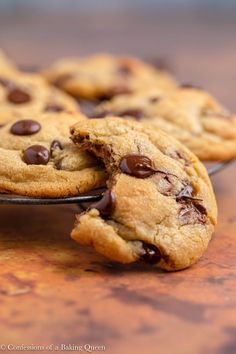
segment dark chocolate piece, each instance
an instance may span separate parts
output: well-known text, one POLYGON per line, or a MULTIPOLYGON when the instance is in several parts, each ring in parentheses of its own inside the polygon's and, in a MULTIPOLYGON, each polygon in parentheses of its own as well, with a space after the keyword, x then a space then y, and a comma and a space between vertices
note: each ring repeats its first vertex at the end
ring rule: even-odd
POLYGON ((26 92, 19 88, 15 87, 9 90, 7 97, 8 101, 15 104, 23 104, 29 102, 31 100, 31 96, 26 92))
POLYGON ((32 145, 24 151, 23 157, 23 161, 27 164, 44 165, 45 165, 48 163, 50 154, 48 150, 48 149, 43 146, 39 145, 32 145))
POLYGON ((152 162, 147 156, 135 154, 131 154, 124 156, 121 161, 119 166, 122 172, 129 175, 134 176, 138 178, 146 178, 152 175, 156 172, 153 168, 152 166, 152 162))
POLYGON ((142 241, 142 246, 144 251, 145 252, 141 255, 140 260, 148 264, 152 264, 151 265, 158 263, 161 260, 162 256, 159 249, 158 250, 157 246, 142 241))
POLYGON ((115 195, 111 190, 107 190, 103 195, 102 199, 99 201, 90 205, 89 207, 89 211, 90 210, 94 208, 98 210, 101 216, 107 217, 111 215, 114 209, 115 205, 115 195))
POLYGON ((26 119, 24 120, 20 120, 14 123, 11 127, 10 132, 15 135, 19 135, 22 136, 27 135, 31 135, 36 133, 41 130, 41 125, 36 121, 34 120, 26 119))
POLYGON ((45 112, 63 112, 65 109, 63 105, 55 103, 49 103, 49 105, 48 103, 44 109, 45 112))

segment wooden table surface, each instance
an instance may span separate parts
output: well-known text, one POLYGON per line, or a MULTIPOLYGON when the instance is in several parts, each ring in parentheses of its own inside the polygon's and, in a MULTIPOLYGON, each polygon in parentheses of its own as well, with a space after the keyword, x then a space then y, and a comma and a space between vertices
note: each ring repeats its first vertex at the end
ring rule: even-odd
MULTIPOLYGON (((232 163, 228 168, 212 178, 219 206, 219 221, 212 241, 207 252, 198 263, 189 269, 174 273, 166 273, 159 270, 141 266, 122 266, 108 261, 92 251, 78 246, 69 236, 77 206, 0 206, 0 302, 1 306, 0 343, 45 345, 49 344, 106 345, 106 353, 119 354, 163 353, 168 354, 236 354, 236 348, 236 197, 235 182, 236 164, 232 163)), ((236 57, 235 36, 236 22, 233 17, 212 17, 205 14, 174 15, 119 13, 115 15, 104 13, 73 17, 30 17, 26 14, 21 14, 17 17, 0 17, 0 43, 21 65, 44 65, 57 56, 78 53, 82 54, 98 50, 107 50, 132 53, 154 58, 164 55, 173 66, 177 75, 185 81, 201 83, 232 109, 236 109, 236 72, 235 61, 236 57)))

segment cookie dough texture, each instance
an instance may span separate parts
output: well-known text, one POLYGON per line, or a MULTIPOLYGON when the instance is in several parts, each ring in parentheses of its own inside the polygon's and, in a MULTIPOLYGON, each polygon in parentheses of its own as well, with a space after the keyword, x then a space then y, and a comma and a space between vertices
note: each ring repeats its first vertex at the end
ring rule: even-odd
POLYGON ((44 78, 37 74, 18 72, 6 72, 1 70, 1 64, 0 67, 0 123, 12 116, 24 113, 28 113, 30 109, 32 112, 54 112, 77 111, 79 110, 77 102, 70 96, 47 83, 44 78))
MULTIPOLYGON (((75 147, 69 138, 69 127, 79 121, 86 119, 78 113, 63 113, 59 114, 55 113, 36 114, 32 116, 31 112, 9 122, 0 128, 0 192, 5 193, 12 193, 31 196, 42 197, 60 197, 76 195, 105 184, 105 175, 104 170, 91 155, 75 147), (29 148, 36 145, 41 147, 49 157, 45 164, 27 164, 24 160, 25 151, 29 148), (19 132, 19 127, 14 123, 22 124, 18 122, 25 119, 37 122, 36 127, 40 124, 40 130, 34 134, 22 135, 13 134, 12 131, 19 132), (13 131, 13 124, 15 128, 13 131)), ((35 160, 40 159, 40 155, 36 155, 35 160)), ((46 156, 41 156, 42 160, 46 156)))
POLYGON ((236 121, 234 116, 223 107, 209 94, 203 90, 192 88, 179 88, 165 95, 156 89, 147 90, 131 95, 122 95, 114 98, 110 101, 103 103, 94 110, 93 116, 103 117, 112 114, 126 118, 141 120, 156 129, 161 129, 176 138, 184 144, 202 160, 223 160, 230 159, 236 156, 236 121))
MULTIPOLYGON (((109 118, 85 120, 71 129, 73 141, 78 147, 91 152, 104 161, 109 177, 107 185, 115 200, 115 207, 109 216, 103 217, 96 205, 84 213, 77 216, 77 222, 72 233, 72 238, 81 244, 93 246, 97 251, 111 259, 124 263, 129 263, 144 260, 148 262, 150 254, 158 250, 161 256, 157 265, 166 270, 176 270, 185 268, 196 262, 206 249, 214 229, 217 217, 217 207, 212 187, 205 168, 195 156, 181 144, 161 131, 147 128, 139 123, 125 120, 115 117, 107 117, 109 118), (121 168, 121 161, 128 155, 134 156, 133 154, 147 157, 152 162, 153 174, 145 178, 138 178, 123 172, 121 168)), ((137 168, 143 167, 139 164, 137 168)))
POLYGON ((46 70, 43 73, 49 82, 54 84, 74 96, 79 98, 94 99, 99 99, 110 98, 119 94, 126 93, 130 93, 142 89, 155 86, 164 91, 173 89, 176 85, 175 80, 167 73, 157 69, 135 58, 127 56, 114 56, 107 54, 96 54, 83 58, 68 58, 59 60, 46 70))

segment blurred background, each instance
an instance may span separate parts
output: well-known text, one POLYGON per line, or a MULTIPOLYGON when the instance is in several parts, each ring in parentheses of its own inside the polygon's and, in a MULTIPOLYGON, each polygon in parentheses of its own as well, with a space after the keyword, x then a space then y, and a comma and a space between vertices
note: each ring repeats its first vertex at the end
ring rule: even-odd
POLYGON ((122 0, 116 1, 110 0, 42 0, 38 1, 22 0, 0 0, 0 46, 15 60, 23 67, 43 67, 58 57, 78 55, 84 55, 98 51, 107 51, 115 53, 128 53, 140 56, 153 62, 162 67, 166 67, 176 74, 180 81, 197 84, 211 91, 224 103, 232 109, 236 109, 235 93, 236 89, 236 0, 230 0, 156 0, 122 0))

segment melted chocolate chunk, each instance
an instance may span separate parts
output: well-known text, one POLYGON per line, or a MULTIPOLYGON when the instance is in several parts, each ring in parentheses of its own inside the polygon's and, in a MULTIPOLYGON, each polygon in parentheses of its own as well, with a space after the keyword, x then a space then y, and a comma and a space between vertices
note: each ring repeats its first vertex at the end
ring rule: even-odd
POLYGON ((129 175, 134 176, 138 178, 146 178, 152 175, 156 172, 157 172, 152 166, 152 162, 147 156, 135 154, 131 154, 127 155, 122 158, 119 166, 122 172, 129 175))
POLYGON ((50 154, 48 150, 44 146, 38 145, 32 145, 24 151, 23 157, 23 161, 27 164, 44 165, 45 165, 48 163, 50 154))
POLYGON ((191 203, 193 202, 187 203, 182 203, 182 207, 180 209, 179 213, 179 217, 180 225, 195 224, 205 224, 207 220, 206 214, 206 209, 201 204, 191 203))
POLYGON ((194 191, 192 186, 187 182, 181 190, 176 196, 176 201, 179 202, 197 201, 202 201, 202 199, 193 196, 194 191))
POLYGON ((142 245, 144 252, 145 253, 141 255, 140 260, 148 264, 152 264, 151 265, 158 263, 161 260, 162 256, 159 249, 154 245, 142 241, 142 245))
POLYGON ((61 170, 62 168, 62 163, 63 159, 61 159, 56 162, 55 163, 55 167, 57 170, 61 170))
POLYGON ((142 110, 138 109, 128 109, 123 111, 122 111, 116 114, 117 116, 122 117, 129 116, 133 117, 137 120, 141 120, 143 118, 143 114, 142 110))
POLYGON ((107 190, 103 195, 102 199, 99 201, 90 205, 88 210, 90 210, 94 208, 98 210, 101 216, 106 217, 110 216, 112 213, 115 207, 115 195, 111 190, 107 190))
POLYGON ((53 151, 56 149, 64 150, 63 149, 61 142, 58 140, 53 140, 50 147, 50 156, 52 156, 53 151))
POLYGON ((169 156, 172 158, 178 160, 176 159, 180 159, 183 160, 186 166, 189 166, 190 164, 189 160, 186 157, 182 151, 178 151, 174 150, 170 153, 169 152, 169 156))
POLYGON ((64 106, 61 105, 56 103, 49 103, 49 105, 48 103, 44 109, 44 111, 49 112, 61 112, 65 110, 64 106))
POLYGON ((192 187, 188 182, 181 190, 176 197, 176 200, 177 202, 182 200, 183 199, 191 199, 192 197, 193 189, 192 187))
POLYGON ((31 97, 28 93, 24 91, 19 88, 15 87, 10 90, 7 96, 8 101, 15 104, 23 104, 29 102, 31 99, 31 97))
POLYGON ((0 128, 4 127, 4 124, 0 124, 0 128))
MULTIPOLYGON (((89 191, 89 195, 99 195, 104 194, 107 190, 107 188, 103 187, 99 187, 101 188, 97 188, 93 190, 89 191)), ((88 202, 84 203, 80 203, 79 205, 83 211, 87 210, 90 206, 90 205, 94 203, 88 202)))
POLYGON ((32 135, 40 131, 41 127, 41 126, 37 121, 31 120, 27 119, 29 120, 20 120, 15 123, 11 126, 10 132, 15 135, 25 136, 26 135, 32 135))

